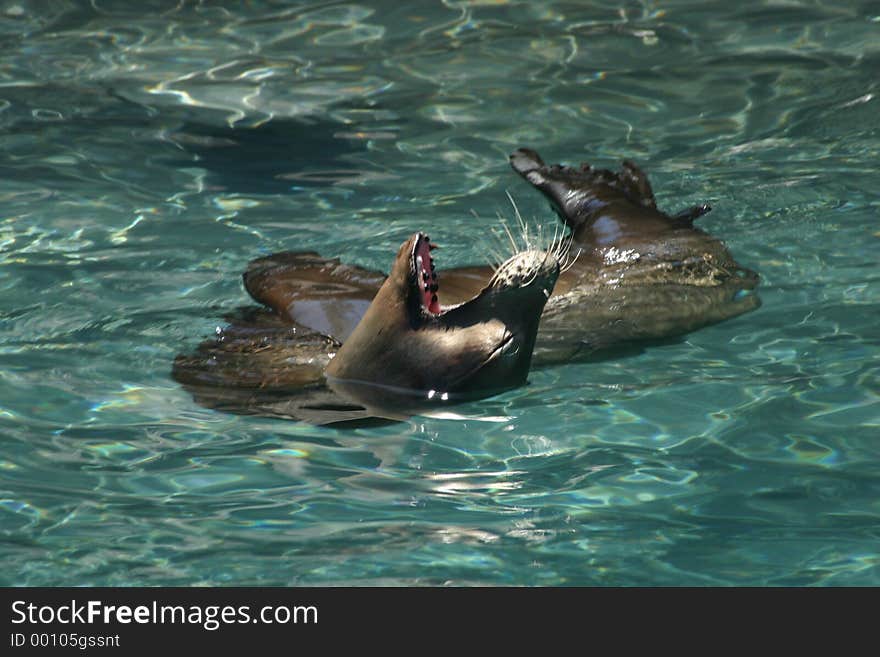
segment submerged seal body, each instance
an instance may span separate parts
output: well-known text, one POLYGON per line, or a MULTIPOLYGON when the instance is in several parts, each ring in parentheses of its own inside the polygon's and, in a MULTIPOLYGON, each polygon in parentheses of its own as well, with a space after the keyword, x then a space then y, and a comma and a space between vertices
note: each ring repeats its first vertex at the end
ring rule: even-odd
POLYGON ((288 254, 255 261, 245 274, 245 286, 257 299, 284 304, 284 314, 253 313, 235 319, 212 340, 204 341, 193 354, 177 356, 172 376, 188 387, 202 404, 226 410, 293 417, 323 424, 375 418, 396 419, 435 408, 438 404, 488 396, 526 383, 541 313, 559 275, 563 249, 522 251, 507 259, 474 298, 444 307, 438 302, 439 278, 430 252, 435 248, 426 235, 417 232, 401 246, 386 280, 309 254, 288 254), (278 277, 297 293, 276 296, 278 277), (301 323, 321 324, 320 317, 327 321, 319 330, 301 323), (337 310, 342 312, 347 322, 338 321, 337 310), (376 294, 366 303, 370 287, 376 294))

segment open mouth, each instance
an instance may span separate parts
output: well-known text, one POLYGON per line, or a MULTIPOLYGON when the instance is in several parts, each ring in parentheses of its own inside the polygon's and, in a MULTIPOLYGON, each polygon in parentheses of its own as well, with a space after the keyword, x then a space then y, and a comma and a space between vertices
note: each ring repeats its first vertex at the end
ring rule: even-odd
POLYGON ((435 315, 441 313, 441 308, 438 297, 439 285, 438 278, 431 253, 437 246, 431 243, 427 235, 419 234, 412 255, 412 270, 414 278, 413 283, 419 289, 421 305, 428 312, 435 315))

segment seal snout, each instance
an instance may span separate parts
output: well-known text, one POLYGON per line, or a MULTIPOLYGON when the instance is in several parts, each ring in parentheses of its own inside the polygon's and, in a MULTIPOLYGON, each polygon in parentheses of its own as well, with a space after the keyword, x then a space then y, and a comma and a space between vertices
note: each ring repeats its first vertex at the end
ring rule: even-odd
POLYGON ((497 271, 490 284, 494 289, 505 288, 526 288, 537 282, 545 288, 545 298, 549 295, 561 270, 561 264, 554 251, 528 250, 517 253, 502 264, 497 271))

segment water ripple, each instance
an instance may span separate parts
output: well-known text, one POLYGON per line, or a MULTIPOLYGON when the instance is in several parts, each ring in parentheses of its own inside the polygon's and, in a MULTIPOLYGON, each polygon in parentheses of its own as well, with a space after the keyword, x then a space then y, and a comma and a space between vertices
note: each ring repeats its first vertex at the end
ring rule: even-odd
POLYGON ((0 556, 7 585, 443 585, 876 585, 880 584, 878 480, 880 409, 876 196, 877 19, 867 5, 667 2, 663 6, 447 1, 430 6, 384 2, 327 4, 256 2, 236 7, 202 3, 21 1, 0 6, 5 61, 0 69, 0 356, 0 556), (608 166, 628 156, 649 170, 660 207, 673 211, 708 201, 715 209, 700 225, 725 240, 740 261, 761 272, 763 306, 756 312, 627 357, 533 371, 525 388, 456 409, 456 416, 412 419, 392 426, 341 431, 264 418, 231 416, 201 408, 168 377, 173 356, 212 332, 228 312, 248 303, 239 277, 249 259, 283 249, 312 250, 372 269, 387 269, 395 247, 414 230, 427 230, 443 248, 443 266, 482 262, 508 187, 526 216, 551 223, 547 205, 509 172, 506 154, 526 144, 554 159, 608 166))

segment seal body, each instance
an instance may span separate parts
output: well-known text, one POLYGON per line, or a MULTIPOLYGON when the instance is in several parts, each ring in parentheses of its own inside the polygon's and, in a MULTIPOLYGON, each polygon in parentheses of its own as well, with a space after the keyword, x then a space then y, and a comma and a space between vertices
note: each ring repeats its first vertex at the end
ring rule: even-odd
POLYGON ((560 250, 519 252, 507 260, 472 299, 442 307, 437 294, 441 287, 431 254, 434 247, 426 235, 417 232, 400 247, 389 275, 381 284, 360 317, 357 311, 378 280, 369 274, 305 254, 262 259, 245 273, 245 285, 256 297, 284 308, 268 317, 259 313, 237 320, 200 345, 195 354, 178 356, 173 371, 174 378, 188 386, 200 403, 222 409, 298 418, 317 423, 333 423, 375 418, 398 419, 448 403, 488 396, 526 383, 541 313, 558 277, 562 254, 560 250), (303 322, 338 331, 343 340, 306 326, 303 322), (281 294, 278 280, 291 288, 292 294, 281 294))
POLYGON ((672 215, 658 210, 648 178, 633 162, 625 161, 619 171, 545 164, 535 151, 520 148, 509 157, 512 168, 543 194, 568 228, 565 253, 557 247, 520 252, 494 272, 488 267, 468 267, 444 271, 440 290, 428 238, 420 232, 402 244, 388 276, 309 253, 282 252, 250 262, 244 276, 245 289, 268 310, 238 314, 214 339, 203 342, 194 353, 176 358, 173 374, 202 404, 230 411, 294 417, 316 423, 359 421, 369 418, 400 418, 441 401, 481 397, 525 383, 529 367, 592 357, 674 337, 758 308, 758 274, 738 264, 722 242, 693 225, 710 207, 701 204, 672 215))
MULTIPOLYGON (((758 274, 738 263, 721 240, 694 226, 694 221, 711 209, 701 204, 671 215, 658 210, 648 178, 637 165, 626 160, 618 172, 582 165, 578 168, 545 164, 536 152, 520 148, 510 156, 511 167, 544 195, 569 230, 570 254, 577 257, 561 274, 543 311, 532 361, 537 366, 600 357, 621 349, 629 351, 653 342, 666 340, 759 308, 758 274)), ((245 276, 246 286, 254 298, 296 322, 322 333, 345 339, 363 315, 369 301, 383 283, 383 275, 311 256, 307 263, 299 255, 282 253, 253 262, 245 276), (300 299, 311 290, 319 278, 327 299, 300 299)), ((493 272, 488 266, 451 269, 443 273, 443 297, 446 303, 458 303, 477 295, 493 272)))
POLYGON ((427 237, 420 233, 409 239, 400 249, 390 274, 377 293, 363 317, 326 368, 328 378, 378 384, 388 387, 465 396, 480 395, 522 385, 527 377, 541 313, 559 274, 559 262, 549 252, 529 251, 516 254, 502 265, 484 288, 472 299, 448 308, 439 306, 437 294, 439 288, 427 237))
POLYGON ((557 214, 571 230, 572 250, 580 253, 575 264, 564 273, 544 311, 535 357, 538 362, 557 362, 632 343, 665 339, 748 312, 761 304, 756 292, 758 274, 738 264, 720 240, 693 226, 695 220, 710 210, 709 205, 698 205, 671 216, 658 210, 648 178, 633 162, 625 161, 619 173, 583 165, 577 168, 545 164, 536 152, 521 148, 510 155, 511 167, 547 197, 557 214))

